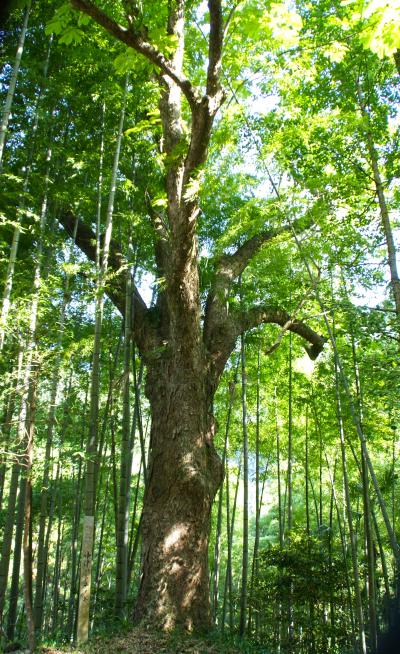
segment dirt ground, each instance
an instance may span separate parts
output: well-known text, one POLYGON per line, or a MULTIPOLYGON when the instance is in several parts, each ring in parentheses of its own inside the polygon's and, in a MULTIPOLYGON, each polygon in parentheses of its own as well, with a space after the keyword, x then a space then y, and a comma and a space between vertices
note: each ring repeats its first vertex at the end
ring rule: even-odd
POLYGON ((236 654, 239 650, 226 647, 222 647, 197 638, 150 632, 143 629, 136 629, 129 632, 109 639, 95 638, 83 648, 79 649, 64 648, 58 649, 47 647, 42 649, 42 654, 236 654))

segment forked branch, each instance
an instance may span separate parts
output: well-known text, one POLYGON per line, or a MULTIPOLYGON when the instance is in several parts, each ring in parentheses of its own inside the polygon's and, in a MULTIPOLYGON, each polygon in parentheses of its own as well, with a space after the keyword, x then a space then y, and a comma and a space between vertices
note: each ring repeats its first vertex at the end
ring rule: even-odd
POLYGON ((303 231, 310 227, 310 223, 305 223, 303 218, 289 224, 285 224, 263 230, 246 241, 232 254, 228 255, 222 255, 216 263, 216 279, 220 275, 226 278, 231 282, 239 277, 254 257, 264 245, 280 235, 287 233, 289 234, 294 226, 298 231, 303 231))
POLYGON ((237 328, 237 336, 244 332, 263 324, 269 323, 276 324, 300 336, 311 345, 305 348, 310 358, 314 361, 322 351, 326 340, 323 336, 314 331, 310 326, 300 320, 293 319, 288 312, 281 308, 268 306, 261 306, 259 307, 254 307, 246 312, 242 312, 233 318, 237 328))
MULTIPOLYGON (((285 232, 290 233, 291 229, 291 225, 282 225, 277 227, 267 229, 255 235, 246 241, 232 254, 224 254, 219 257, 215 264, 215 272, 214 279, 207 298, 204 326, 204 335, 205 341, 208 346, 209 334, 216 331, 217 323, 225 320, 227 313, 227 302, 232 284, 243 272, 263 246, 285 232)), ((297 229, 301 225, 302 229, 310 226, 309 224, 305 225, 303 220, 296 222, 297 229)))
POLYGON ((191 83, 189 79, 172 67, 170 62, 156 47, 145 38, 145 30, 135 31, 133 24, 128 28, 121 25, 109 17, 104 11, 99 8, 89 0, 70 0, 73 7, 87 14, 96 22, 103 27, 113 36, 141 54, 168 76, 179 86, 192 108, 198 104, 199 100, 199 95, 196 89, 191 83))
POLYGON ((310 287, 296 307, 291 315, 289 320, 284 324, 278 336, 274 342, 266 351, 266 355, 272 354, 279 346, 282 341, 285 334, 290 328, 294 321, 295 321, 296 317, 306 302, 309 294, 312 289, 310 287))
POLYGON ((206 92, 198 103, 192 107, 192 121, 191 140, 185 163, 184 186, 189 182, 193 172, 205 162, 215 116, 224 100, 225 95, 220 82, 224 31, 221 0, 208 0, 210 20, 210 31, 208 45, 208 59, 206 92))

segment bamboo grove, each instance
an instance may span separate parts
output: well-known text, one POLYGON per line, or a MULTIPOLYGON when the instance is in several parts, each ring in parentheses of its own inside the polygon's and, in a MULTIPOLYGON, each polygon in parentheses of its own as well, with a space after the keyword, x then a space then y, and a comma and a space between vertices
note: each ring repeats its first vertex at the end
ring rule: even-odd
MULTIPOLYGON (((154 476, 151 388, 154 370, 165 361, 169 335, 149 352, 131 327, 144 311, 149 329, 159 329, 170 282, 160 272, 165 235, 173 226, 169 185, 181 162, 191 159, 185 136, 195 133, 196 90, 207 84, 209 99, 221 95, 203 152, 191 170, 182 202, 195 202, 201 325, 215 299, 241 322, 212 403, 214 442, 223 472, 212 504, 208 550, 207 605, 216 638, 237 643, 238 651, 307 654, 377 654, 400 617, 399 373, 400 288, 397 257, 399 230, 399 3, 353 1, 263 2, 146 2, 30 0, 13 5, 1 31, 0 221, 1 314, 0 321, 0 650, 25 645, 84 643, 94 635, 118 632, 143 616, 144 534, 149 516, 143 510, 154 476), (160 88, 170 92, 168 110, 176 109, 175 89, 185 96, 178 121, 167 112, 160 88), (238 254, 248 258, 227 283, 223 276, 238 254), (185 15, 185 53, 178 44, 180 7, 185 15), (113 36, 125 21, 133 46, 113 36), (221 34, 222 64, 209 68, 218 46, 216 34, 221 34)), ((168 442, 171 465, 180 458, 173 435, 168 442)), ((177 523, 165 542, 172 547, 182 528, 177 523)))

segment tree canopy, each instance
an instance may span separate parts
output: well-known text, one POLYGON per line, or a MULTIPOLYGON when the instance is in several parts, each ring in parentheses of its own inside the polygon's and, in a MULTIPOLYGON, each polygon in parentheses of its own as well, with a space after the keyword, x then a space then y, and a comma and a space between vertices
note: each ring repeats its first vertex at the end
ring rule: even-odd
POLYGON ((0 473, 0 644, 26 640, 32 652, 38 643, 84 641, 92 634, 135 623, 150 629, 205 631, 252 651, 311 653, 379 652, 381 635, 396 623, 399 592, 398 463, 400 284, 398 273, 399 209, 399 119, 400 3, 396 0, 320 0, 285 2, 242 0, 139 0, 31 0, 11 3, 1 30, 0 221, 0 266, 3 283, 0 323, 1 408, 0 473))

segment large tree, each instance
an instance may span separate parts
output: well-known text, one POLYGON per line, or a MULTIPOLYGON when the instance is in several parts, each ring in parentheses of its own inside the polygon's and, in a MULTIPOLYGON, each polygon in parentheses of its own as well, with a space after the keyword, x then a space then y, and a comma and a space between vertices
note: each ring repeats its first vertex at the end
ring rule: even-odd
MULTIPOLYGON (((214 269, 209 279, 204 311, 200 300, 205 289, 200 287, 198 242, 199 190, 215 118, 226 97, 221 82, 224 41, 236 5, 223 9, 221 0, 208 0, 209 26, 205 33, 209 45, 205 89, 201 88, 185 74, 185 19, 190 10, 193 21, 196 3, 183 0, 168 0, 165 54, 150 38, 141 4, 131 1, 105 4, 107 11, 88 0, 71 0, 72 7, 88 15, 114 37, 152 63, 159 88, 159 108, 162 126, 162 147, 165 158, 165 210, 148 209, 152 220, 154 255, 159 285, 154 308, 147 306, 133 280, 132 335, 147 368, 146 394, 151 413, 150 457, 142 520, 142 571, 135 617, 168 629, 180 625, 187 629, 210 627, 209 587, 207 562, 211 506, 223 477, 223 465, 214 447, 213 399, 225 366, 240 335, 263 323, 275 323, 292 331, 307 341, 309 355, 314 359, 323 348, 324 338, 278 305, 258 305, 244 308, 231 301, 235 283, 263 247, 267 253, 269 244, 285 231, 290 235, 290 226, 280 218, 275 224, 267 221, 259 231, 240 243, 238 248, 214 257, 214 269)), ((96 260, 95 237, 84 218, 67 209, 61 213, 60 221, 84 253, 92 260, 96 260)), ((115 273, 107 285, 107 294, 123 315, 125 309, 125 268, 120 249, 111 241, 108 267, 115 273)))

